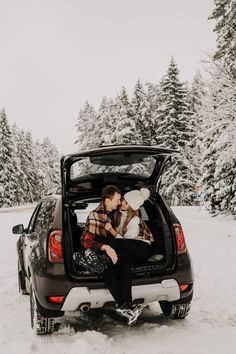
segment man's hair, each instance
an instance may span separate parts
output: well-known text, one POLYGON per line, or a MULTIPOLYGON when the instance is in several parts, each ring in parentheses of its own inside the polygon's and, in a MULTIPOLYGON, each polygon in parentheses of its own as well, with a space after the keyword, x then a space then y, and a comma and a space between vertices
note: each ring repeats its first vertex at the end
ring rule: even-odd
POLYGON ((101 194, 102 199, 104 202, 106 198, 112 199, 111 198, 115 195, 113 194, 117 193, 121 195, 121 192, 119 188, 113 185, 109 185, 105 187, 104 187, 101 194))

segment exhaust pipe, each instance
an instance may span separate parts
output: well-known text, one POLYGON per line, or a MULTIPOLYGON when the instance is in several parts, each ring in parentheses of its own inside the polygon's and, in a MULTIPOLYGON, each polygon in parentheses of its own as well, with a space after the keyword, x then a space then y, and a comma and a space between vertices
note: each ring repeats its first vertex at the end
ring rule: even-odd
POLYGON ((84 303, 79 306, 79 310, 84 313, 89 311, 91 305, 88 303, 84 303))

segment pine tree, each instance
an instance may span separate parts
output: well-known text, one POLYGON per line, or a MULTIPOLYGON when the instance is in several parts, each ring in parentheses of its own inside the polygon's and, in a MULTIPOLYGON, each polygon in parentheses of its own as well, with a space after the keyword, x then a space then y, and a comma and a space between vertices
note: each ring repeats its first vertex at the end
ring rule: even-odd
POLYGON ((107 145, 111 144, 112 136, 114 132, 114 127, 112 123, 112 114, 111 116, 112 109, 111 107, 112 103, 107 97, 103 97, 102 101, 99 107, 97 120, 98 118, 98 126, 100 138, 100 145, 107 145))
POLYGON ((47 157, 42 144, 38 139, 34 144, 34 150, 35 164, 37 173, 36 184, 37 182, 37 187, 35 191, 35 200, 40 200, 41 198, 47 194, 49 188, 48 187, 47 183, 45 183, 45 182, 47 178, 47 157))
POLYGON ((149 123, 150 125, 151 145, 156 145, 156 139, 155 141, 157 126, 158 128, 158 117, 159 117, 158 113, 158 109, 160 105, 160 85, 158 84, 153 84, 149 82, 145 85, 147 85, 147 101, 149 102, 150 108, 150 119, 149 123))
POLYGON ((89 149, 100 146, 100 140, 101 142, 100 136, 96 136, 99 132, 97 120, 97 114, 92 106, 87 102, 86 102, 83 109, 80 110, 76 125, 77 131, 77 141, 75 142, 78 146, 78 150, 81 151, 89 150, 89 149))
POLYGON ((15 192, 16 196, 16 204, 19 205, 23 203, 24 203, 24 190, 22 189, 21 180, 21 172, 22 174, 21 166, 21 162, 19 149, 21 138, 21 133, 15 123, 14 123, 11 129, 12 133, 13 147, 13 164, 15 173, 17 180, 15 192))
POLYGON ((194 175, 194 170, 192 165, 191 150, 191 146, 193 138, 193 129, 191 125, 192 121, 191 120, 192 113, 190 110, 190 100, 188 95, 188 91, 185 85, 179 81, 179 72, 173 57, 172 56, 167 74, 162 80, 160 84, 161 90, 160 101, 160 105, 158 109, 158 125, 155 138, 157 145, 179 150, 181 152, 173 157, 171 165, 168 168, 163 176, 162 189, 165 196, 170 201, 172 205, 187 204, 192 204, 194 200, 194 185, 197 179, 194 175))
POLYGON ((146 93, 145 92, 140 80, 138 80, 135 86, 133 94, 132 103, 132 114, 135 121, 136 129, 137 140, 139 144, 148 145, 150 145, 152 140, 151 131, 151 113, 150 102, 148 102, 146 93))
POLYGON ((31 203, 35 201, 35 191, 37 187, 36 183, 37 177, 35 162, 34 157, 34 153, 32 137, 30 132, 20 131, 18 145, 18 150, 20 166, 20 174, 19 179, 21 195, 20 203, 31 203))
POLYGON ((125 145, 131 144, 135 144, 137 142, 135 121, 132 116, 131 111, 131 107, 130 102, 129 102, 127 93, 124 87, 123 87, 121 92, 119 96, 117 97, 116 114, 117 114, 116 119, 116 123, 115 138, 116 144, 125 145))
POLYGON ((215 8, 209 19, 216 19, 217 23, 214 30, 217 34, 217 48, 210 67, 210 78, 208 82, 206 94, 204 98, 203 104, 198 114, 201 118, 201 135, 200 139, 202 152, 202 181, 204 189, 204 197, 208 210, 213 213, 220 212, 228 212, 236 214, 236 148, 235 144, 236 138, 236 66, 236 0, 215 0, 215 8))
POLYGON ((214 60, 222 60, 225 69, 231 74, 233 78, 236 78, 236 0, 215 0, 215 8, 212 13, 209 17, 209 19, 215 19, 217 22, 214 30, 217 34, 217 49, 214 56, 214 60))
POLYGON ((44 182, 44 192, 45 194, 51 191, 56 191, 60 185, 60 156, 58 151, 54 145, 53 145, 48 137, 45 137, 41 145, 42 149, 42 153, 41 158, 43 160, 44 164, 44 169, 46 170, 46 174, 44 182))
POLYGON ((202 180, 204 187, 204 191, 206 204, 209 211, 213 213, 218 212, 225 212, 236 213, 236 180, 235 176, 236 168, 236 147, 235 143, 236 139, 236 91, 234 79, 228 75, 223 77, 222 71, 218 72, 219 69, 216 65, 215 77, 212 77, 208 84, 208 94, 205 99, 204 103, 200 112, 203 121, 202 130, 202 180))
POLYGON ((202 76, 199 70, 198 69, 193 79, 190 92, 191 111, 194 113, 198 112, 201 106, 202 106, 202 102, 203 98, 206 93, 205 86, 202 76))
POLYGON ((16 178, 13 162, 13 144, 11 131, 8 123, 7 116, 4 109, 0 113, 0 207, 7 206, 12 206, 16 204, 16 194, 17 176, 16 178))

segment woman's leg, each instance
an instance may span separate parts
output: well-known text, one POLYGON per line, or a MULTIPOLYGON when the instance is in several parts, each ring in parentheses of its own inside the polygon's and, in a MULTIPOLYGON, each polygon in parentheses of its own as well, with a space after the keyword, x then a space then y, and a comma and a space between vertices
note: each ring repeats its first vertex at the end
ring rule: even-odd
POLYGON ((118 306, 122 304, 121 299, 120 301, 121 295, 121 289, 120 282, 117 276, 117 273, 115 269, 115 266, 109 265, 108 265, 107 269, 104 270, 103 275, 104 280, 106 285, 115 301, 118 305, 118 306))
POLYGON ((115 266, 109 265, 107 269, 104 270, 103 275, 104 280, 106 285, 118 306, 125 305, 130 305, 132 302, 132 268, 130 260, 120 258, 115 266))
POLYGON ((128 259, 124 259, 120 258, 116 267, 117 267, 120 285, 120 304, 126 305, 130 305, 132 302, 132 267, 131 263, 128 259))
POLYGON ((121 256, 125 255, 129 259, 130 259, 133 264, 145 262, 151 255, 151 249, 150 245, 146 242, 138 240, 124 239, 114 239, 112 243, 112 247, 116 250, 119 255, 120 252, 121 256))

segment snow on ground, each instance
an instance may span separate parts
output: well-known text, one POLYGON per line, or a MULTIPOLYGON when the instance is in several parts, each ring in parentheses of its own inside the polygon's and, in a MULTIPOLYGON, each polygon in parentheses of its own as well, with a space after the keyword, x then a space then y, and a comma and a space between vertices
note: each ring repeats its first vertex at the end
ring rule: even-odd
POLYGON ((183 225, 188 247, 192 257, 195 273, 195 287, 192 308, 188 317, 184 320, 175 321, 167 319, 162 315, 158 304, 153 304, 144 311, 136 325, 128 328, 123 320, 119 321, 108 316, 95 314, 87 315, 78 314, 78 318, 68 316, 61 320, 59 330, 52 335, 43 337, 34 335, 30 327, 29 296, 18 295, 17 284, 16 241, 19 236, 10 234, 12 226, 19 223, 27 224, 32 211, 23 209, 6 210, 0 213, 0 222, 3 241, 1 247, 2 253, 0 259, 0 313, 1 317, 0 330, 0 354, 32 353, 69 354, 111 354, 144 354, 181 354, 185 352, 189 354, 234 354, 236 350, 236 287, 235 253, 236 245, 236 222, 233 218, 224 216, 210 217, 204 210, 197 207, 177 207, 173 209, 183 225))

